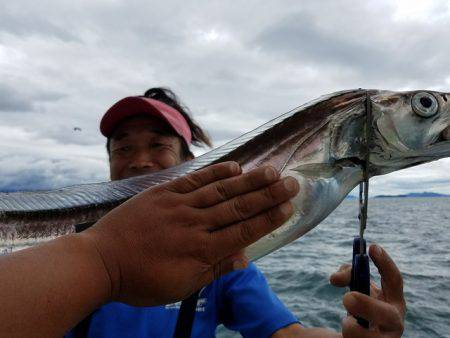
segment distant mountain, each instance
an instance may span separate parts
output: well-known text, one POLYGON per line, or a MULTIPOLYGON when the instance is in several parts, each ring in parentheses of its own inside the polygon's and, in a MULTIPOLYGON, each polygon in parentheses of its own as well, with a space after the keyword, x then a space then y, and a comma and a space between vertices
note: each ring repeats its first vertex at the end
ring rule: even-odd
POLYGON ((446 197, 450 197, 450 195, 441 194, 432 192, 423 192, 419 193, 413 193, 398 195, 379 195, 373 197, 375 198, 427 198, 446 197))

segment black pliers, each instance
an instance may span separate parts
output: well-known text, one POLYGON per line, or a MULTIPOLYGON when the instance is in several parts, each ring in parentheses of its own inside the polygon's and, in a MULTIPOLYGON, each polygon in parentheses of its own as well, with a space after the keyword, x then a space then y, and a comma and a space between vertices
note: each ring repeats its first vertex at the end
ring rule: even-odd
MULTIPOLYGON (((363 172, 363 179, 359 186, 359 209, 360 235, 354 238, 353 245, 352 268, 351 275, 350 290, 360 292, 369 296, 370 296, 370 277, 369 258, 366 252, 366 242, 364 238, 364 232, 366 228, 367 220, 368 201, 369 179, 370 152, 372 115, 372 108, 369 94, 366 90, 366 110, 365 133, 365 144, 363 149, 365 150, 365 158, 362 166, 363 172)), ((358 323, 365 328, 369 328, 369 322, 362 318, 356 317, 358 323)))
MULTIPOLYGON (((351 291, 356 291, 370 296, 370 277, 369 258, 366 252, 366 243, 365 239, 362 239, 362 243, 363 253, 360 253, 361 245, 361 241, 359 236, 354 238, 353 245, 353 254, 351 275, 350 288, 351 291)), ((356 317, 358 323, 365 328, 369 328, 369 322, 362 318, 356 317)))

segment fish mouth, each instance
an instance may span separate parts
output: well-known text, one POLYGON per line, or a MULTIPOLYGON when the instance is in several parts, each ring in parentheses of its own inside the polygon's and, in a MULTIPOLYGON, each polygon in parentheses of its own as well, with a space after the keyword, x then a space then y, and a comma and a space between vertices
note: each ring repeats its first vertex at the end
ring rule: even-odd
POLYGON ((449 140, 450 142, 450 125, 449 125, 440 133, 438 139, 432 146, 440 145, 440 144, 444 143, 444 144, 448 143, 449 140))
POLYGON ((440 159, 443 158, 450 157, 450 124, 439 134, 437 140, 431 144, 421 149, 413 149, 407 148, 397 137, 397 143, 393 144, 400 152, 402 158, 408 159, 412 161, 408 166, 440 159), (401 149, 399 146, 403 145, 406 149, 401 149))
POLYGON ((441 139, 444 141, 446 141, 450 140, 450 125, 448 126, 443 130, 441 134, 441 139))
POLYGON ((448 125, 440 134, 438 140, 427 149, 424 155, 439 158, 450 157, 450 125, 448 125))

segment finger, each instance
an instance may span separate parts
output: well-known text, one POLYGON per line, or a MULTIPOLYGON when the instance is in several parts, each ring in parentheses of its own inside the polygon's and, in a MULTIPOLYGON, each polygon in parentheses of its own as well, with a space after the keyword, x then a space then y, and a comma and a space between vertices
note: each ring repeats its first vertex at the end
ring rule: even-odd
POLYGON ((213 260, 218 261, 229 255, 231 253, 243 249, 257 240, 271 232, 283 224, 292 214, 294 210, 292 205, 289 201, 284 203, 266 211, 249 219, 213 232, 209 233, 211 246, 210 256, 213 260))
POLYGON ((395 306, 385 302, 376 299, 358 292, 352 292, 344 294, 343 303, 348 312, 354 316, 358 316, 367 320, 373 325, 375 325, 387 331, 396 331, 403 330, 403 321, 400 313, 395 306))
MULTIPOLYGON (((343 264, 345 265, 341 265, 338 271, 334 273, 330 276, 330 283, 333 285, 337 287, 344 287, 349 286, 351 278, 351 265, 347 264, 343 264)), ((381 291, 380 290, 372 280, 370 283, 370 295, 375 298, 379 298, 380 293, 381 291)))
POLYGON ((239 195, 259 189, 272 183, 278 179, 279 175, 275 168, 265 166, 267 167, 261 167, 244 174, 211 183, 201 188, 196 190, 190 194, 190 205, 194 207, 208 207, 227 200, 239 195))
POLYGON ((380 338, 380 333, 377 331, 372 331, 365 328, 358 324, 356 319, 351 316, 347 316, 349 317, 344 318, 342 322, 342 334, 343 338, 380 338))
POLYGON ((226 225, 245 220, 286 201, 298 194, 299 186, 296 180, 290 176, 274 183, 268 187, 242 195, 235 197, 230 200, 223 202, 204 210, 206 222, 205 226, 210 230, 222 228, 226 225))
POLYGON ((178 193, 188 193, 193 191, 213 182, 235 176, 241 174, 241 167, 235 162, 224 162, 209 166, 176 179, 166 184, 164 188, 170 191, 178 193))
POLYGON ((338 271, 334 273, 330 276, 330 283, 335 286, 340 287, 344 287, 349 285, 350 284, 351 276, 351 265, 347 264, 345 264, 340 267, 338 271))
POLYGON ((381 276, 382 288, 387 302, 396 304, 403 312, 405 303, 403 293, 403 280, 400 272, 396 265, 384 249, 377 245, 372 245, 369 249, 369 254, 377 268, 381 276))

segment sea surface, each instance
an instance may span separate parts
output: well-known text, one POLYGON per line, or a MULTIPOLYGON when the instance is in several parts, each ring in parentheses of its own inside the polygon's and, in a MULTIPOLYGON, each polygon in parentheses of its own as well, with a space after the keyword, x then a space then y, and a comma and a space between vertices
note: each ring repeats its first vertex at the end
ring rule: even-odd
MULTIPOLYGON (((377 243, 384 247, 399 266, 404 278, 404 291, 408 309, 406 318, 404 337, 415 338, 427 338, 450 337, 450 198, 391 198, 369 200, 368 226, 365 235, 369 243, 377 243)), ((358 235, 358 225, 357 216, 358 208, 356 200, 345 200, 327 219, 309 233, 291 244, 257 261, 256 265, 263 271, 271 287, 288 308, 307 326, 319 326, 339 330, 341 320, 346 314, 341 301, 345 290, 329 285, 329 275, 342 264, 351 262, 353 236, 358 235)), ((222 325, 217 332, 217 337, 223 338, 240 337, 240 335, 226 329, 222 325)), ((371 263, 372 278, 379 284, 379 276, 375 266, 371 263)))
MULTIPOLYGON (((408 311, 406 317, 404 337, 413 338, 450 338, 450 198, 386 198, 369 200, 368 225, 365 236, 369 244, 375 242, 383 246, 399 266, 404 278, 404 288, 408 311)), ((339 331, 341 320, 347 314, 342 305, 342 297, 346 290, 329 285, 329 276, 342 264, 351 262, 353 236, 357 235, 359 230, 357 200, 345 200, 327 219, 309 233, 287 246, 257 261, 256 265, 263 271, 271 287, 288 308, 308 327, 327 327, 339 331)), ((0 245, 0 251, 7 252, 35 244, 33 240, 22 241, 14 240, 13 247, 0 245)), ((217 331, 217 338, 232 338, 241 336, 221 326, 217 331)), ((372 278, 379 286, 379 276, 375 266, 371 263, 372 278)))

